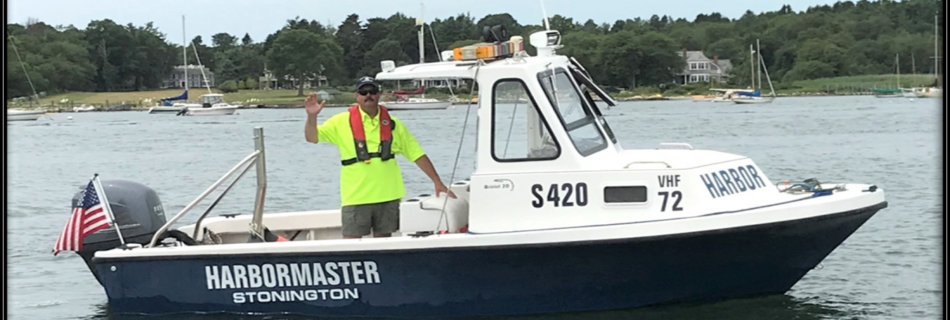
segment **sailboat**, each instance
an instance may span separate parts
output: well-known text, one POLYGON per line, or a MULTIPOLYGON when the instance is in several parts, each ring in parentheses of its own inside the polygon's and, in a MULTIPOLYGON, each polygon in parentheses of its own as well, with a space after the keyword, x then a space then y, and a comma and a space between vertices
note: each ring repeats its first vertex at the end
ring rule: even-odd
MULTIPOLYGON (((737 92, 741 96, 748 96, 748 98, 739 98, 733 99, 733 102, 737 104, 760 104, 771 103, 775 97, 775 93, 766 67, 760 53, 759 41, 757 38, 756 45, 756 49, 752 51, 752 47, 750 44, 750 51, 757 57, 759 70, 759 88, 755 90, 755 80, 753 76, 752 82, 755 92, 751 95, 743 94, 743 92, 737 92), (760 97, 761 87, 761 77, 763 68, 765 68, 766 79, 767 79, 771 91, 771 95, 767 97, 760 97)), ((754 57, 753 60, 757 60, 754 57)))
POLYGON ((934 41, 935 39, 934 56, 934 69, 935 81, 932 87, 917 88, 914 93, 919 98, 938 98, 942 97, 942 87, 941 80, 939 76, 939 55, 938 48, 939 44, 938 23, 938 17, 935 15, 935 34, 934 41))
MULTIPOLYGON (((188 69, 187 58, 187 42, 184 30, 185 28, 185 19, 183 15, 182 19, 183 25, 183 51, 184 83, 185 91, 180 96, 165 98, 161 100, 164 106, 156 106, 150 109, 149 113, 173 113, 177 115, 185 115, 189 116, 202 115, 234 115, 239 106, 231 105, 224 101, 222 94, 217 94, 212 92, 202 68, 202 78, 209 93, 202 95, 200 103, 175 103, 169 107, 168 105, 172 100, 188 100, 188 78, 187 73, 188 69)), ((197 51, 196 45, 192 45, 199 65, 201 67, 200 57, 197 51)))
POLYGON ((151 107, 148 112, 150 114, 177 114, 183 111, 185 107, 181 105, 172 105, 171 101, 182 100, 187 100, 188 96, 187 53, 187 44, 185 29, 185 18, 183 14, 182 19, 183 33, 183 53, 184 79, 184 91, 181 95, 177 96, 164 98, 160 100, 162 105, 151 107))
MULTIPOLYGON (((6 108, 7 122, 14 121, 35 121, 46 114, 45 110, 8 109, 7 109, 6 108)), ((19 55, 14 42, 14 38, 12 36, 8 36, 11 44, 33 92, 33 99, 39 99, 39 97, 22 60, 19 55)))
POLYGON ((903 97, 905 89, 901 88, 900 81, 899 53, 896 57, 897 87, 890 89, 874 89, 874 96, 877 98, 896 98, 903 97))
MULTIPOLYGON (((426 98, 424 92, 425 84, 425 80, 420 80, 420 85, 416 91, 396 91, 386 94, 396 96, 395 101, 385 103, 385 107, 390 110, 421 110, 446 109, 451 105, 451 101, 440 101, 436 99, 426 98), (408 94, 421 94, 421 98, 407 98, 408 94)), ((417 19, 417 24, 420 27, 418 32, 419 48, 419 53, 420 63, 424 63, 424 56, 425 52, 424 47, 424 33, 425 23, 421 14, 419 19, 417 19)), ((422 9, 424 12, 424 5, 422 9)))

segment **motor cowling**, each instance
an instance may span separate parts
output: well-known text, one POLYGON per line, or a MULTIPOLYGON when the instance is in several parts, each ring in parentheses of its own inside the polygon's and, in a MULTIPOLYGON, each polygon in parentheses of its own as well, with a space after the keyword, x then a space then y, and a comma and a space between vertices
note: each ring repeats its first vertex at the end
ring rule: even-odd
MULTIPOLYGON (((102 188, 121 233, 126 244, 135 243, 145 245, 149 243, 156 232, 167 222, 162 202, 154 190, 140 183, 123 180, 101 180, 102 188)), ((121 247, 122 243, 114 227, 110 226, 85 237, 79 254, 94 273, 91 262, 95 252, 121 247)), ((83 191, 79 191, 73 196, 72 203, 73 208, 80 206, 80 201, 83 191)))

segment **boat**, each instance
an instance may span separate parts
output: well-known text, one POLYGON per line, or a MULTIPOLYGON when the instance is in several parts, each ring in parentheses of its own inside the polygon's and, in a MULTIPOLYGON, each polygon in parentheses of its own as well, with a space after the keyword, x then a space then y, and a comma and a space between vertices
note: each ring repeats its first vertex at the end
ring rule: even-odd
MULTIPOLYGON (((36 121, 47 112, 43 110, 34 110, 14 109, 6 108, 7 122, 14 121, 36 121)), ((12 47, 24 72, 33 94, 30 99, 38 101, 39 100, 39 96, 31 80, 28 71, 27 73, 25 64, 19 55, 13 36, 8 36, 12 47)))
POLYGON ((89 112, 94 111, 96 110, 94 106, 90 105, 86 105, 84 104, 80 106, 73 107, 73 112, 89 112))
POLYGON ((880 89, 873 89, 875 98, 893 98, 908 97, 912 91, 901 87, 900 80, 899 54, 896 54, 895 61, 896 66, 897 84, 896 88, 880 89))
MULTIPOLYGON (((452 101, 442 101, 431 98, 425 98, 424 85, 425 81, 420 81, 420 85, 416 91, 396 91, 389 93, 383 93, 386 95, 392 95, 396 97, 396 101, 388 101, 384 103, 387 110, 431 110, 446 109, 451 106, 452 101), (419 94, 422 98, 409 98, 408 95, 419 94)), ((420 63, 424 63, 425 59, 424 54, 424 31, 425 25, 424 21, 421 17, 416 21, 420 28, 418 32, 419 55, 420 63)))
POLYGON ((938 16, 935 16, 935 31, 934 38, 935 36, 934 59, 934 74, 935 78, 933 84, 929 87, 915 88, 914 95, 919 98, 943 98, 942 89, 942 79, 939 75, 939 60, 940 56, 938 51, 939 45, 939 32, 938 25, 939 27, 938 16))
MULTIPOLYGON (((196 103, 180 102, 172 104, 171 101, 188 99, 187 55, 186 50, 187 46, 183 45, 183 53, 184 79, 184 92, 178 96, 165 98, 161 100, 162 106, 155 106, 150 109, 148 113, 157 114, 169 114, 173 113, 177 115, 194 116, 234 115, 239 106, 229 104, 223 99, 223 95, 214 93, 211 89, 203 69, 200 69, 202 74, 202 78, 208 93, 201 96, 200 103, 196 103)), ((194 52, 200 67, 201 66, 200 57, 195 46, 193 46, 194 52)), ((185 24, 185 16, 182 17, 183 29, 183 39, 185 39, 184 30, 185 24)))
POLYGON ((754 92, 752 94, 742 91, 735 92, 739 95, 731 100, 737 104, 765 104, 772 103, 776 96, 766 67, 760 53, 759 41, 757 38, 756 43, 756 47, 754 50, 750 44, 750 54, 754 54, 753 60, 758 60, 757 64, 759 68, 758 74, 759 76, 759 88, 755 88, 755 65, 753 65, 752 79, 754 92), (766 97, 761 97, 761 77, 763 67, 765 70, 765 74, 771 90, 771 95, 766 97))
POLYGON ((186 37, 185 26, 185 18, 183 14, 182 18, 183 34, 183 39, 182 52, 184 71, 183 82, 184 91, 181 95, 177 96, 164 98, 160 100, 160 105, 151 107, 148 112, 150 114, 179 114, 187 107, 179 103, 173 104, 172 101, 181 100, 188 101, 188 81, 187 70, 188 70, 186 37))
POLYGON ((737 98, 741 95, 750 96, 756 94, 754 90, 748 89, 730 89, 712 88, 708 90, 716 93, 714 97, 695 100, 694 101, 726 102, 731 102, 737 98))
POLYGON ((12 109, 7 109, 7 121, 35 121, 47 113, 43 110, 34 110, 12 109))
MULTIPOLYGON (((439 194, 410 195, 401 201, 400 231, 387 238, 341 239, 341 211, 335 208, 264 213, 268 183, 263 127, 253 128, 255 149, 168 220, 156 190, 132 180, 104 180, 102 189, 119 225, 89 235, 78 252, 103 288, 111 310, 118 314, 226 313, 243 314, 291 314, 318 317, 455 317, 517 315, 635 308, 659 304, 714 300, 785 293, 887 204, 884 190, 873 184, 773 178, 754 161, 743 155, 696 148, 685 142, 662 143, 649 149, 624 149, 591 96, 612 107, 618 103, 598 86, 575 58, 557 54, 562 35, 545 23, 546 29, 529 35, 537 54, 532 56, 507 41, 487 41, 486 45, 514 48, 505 54, 484 50, 469 58, 396 67, 384 60, 377 81, 467 79, 479 88, 477 108, 475 170, 464 180, 453 171, 448 180, 455 197, 439 194), (213 216, 215 206, 250 169, 255 169, 257 190, 251 214, 225 212, 213 216), (217 195, 208 209, 187 218, 195 223, 172 228, 213 192, 217 195), (509 132, 519 132, 500 145, 509 132), (527 103, 510 102, 520 95, 527 103)), ((805 162, 806 167, 827 165, 821 162, 805 162)))
POLYGON ((229 104, 224 101, 222 94, 209 93, 201 96, 202 104, 191 104, 185 105, 179 115, 192 116, 230 115, 234 115, 239 106, 229 104))
POLYGON ((451 101, 440 101, 436 99, 428 98, 409 98, 406 100, 399 100, 386 103, 385 106, 390 110, 423 110, 446 109, 451 105, 451 101))
MULTIPOLYGON (((174 103, 171 101, 180 100, 188 100, 188 94, 187 81, 185 81, 186 87, 182 94, 177 96, 164 98, 159 101, 160 105, 154 106, 149 109, 148 114, 178 114, 182 112, 186 107, 186 103, 174 103)), ((185 76, 187 79, 187 68, 185 68, 185 76)))
POLYGON ((386 95, 391 95, 396 97, 396 100, 384 102, 387 109, 392 110, 421 110, 442 109, 446 109, 451 105, 451 101, 440 101, 436 99, 428 98, 424 98, 424 86, 420 86, 416 91, 396 91, 383 93, 386 95), (422 94, 422 98, 408 98, 412 94, 422 94))

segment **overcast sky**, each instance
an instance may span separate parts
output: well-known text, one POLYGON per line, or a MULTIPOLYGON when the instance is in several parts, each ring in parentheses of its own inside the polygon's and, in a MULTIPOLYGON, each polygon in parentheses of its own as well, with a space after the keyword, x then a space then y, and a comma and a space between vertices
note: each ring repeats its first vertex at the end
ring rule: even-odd
MULTIPOLYGON (((240 38, 247 32, 256 43, 262 41, 270 34, 283 27, 287 20, 297 16, 338 26, 349 14, 358 13, 362 22, 371 17, 387 17, 398 11, 412 18, 420 15, 420 5, 425 4, 424 19, 429 22, 467 12, 477 20, 488 14, 509 12, 520 24, 539 24, 543 17, 539 0, 474 0, 470 1, 448 0, 430 1, 412 0, 195 0, 190 1, 178 0, 8 0, 8 23, 25 23, 30 17, 51 25, 73 25, 83 30, 92 20, 109 19, 123 25, 130 23, 138 27, 150 21, 173 43, 180 44, 182 40, 181 17, 185 14, 188 40, 200 34, 206 44, 210 44, 211 35, 224 31, 240 38)), ((718 12, 729 18, 738 18, 748 9, 756 13, 779 10, 783 4, 788 4, 796 11, 801 11, 811 6, 836 3, 831 0, 660 0, 545 0, 544 4, 548 15, 560 14, 581 22, 591 19, 598 23, 638 17, 647 18, 655 14, 693 20, 697 14, 718 12)))

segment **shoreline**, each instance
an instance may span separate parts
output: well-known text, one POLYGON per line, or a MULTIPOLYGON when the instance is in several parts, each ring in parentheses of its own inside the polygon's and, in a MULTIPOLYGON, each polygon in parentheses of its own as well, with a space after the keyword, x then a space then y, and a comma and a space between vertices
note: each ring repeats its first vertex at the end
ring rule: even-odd
MULTIPOLYGON (((99 112, 147 112, 152 106, 141 106, 128 105, 111 107, 107 108, 97 107, 93 110, 77 112, 72 110, 72 107, 44 107, 12 106, 8 104, 6 109, 35 110, 44 110, 48 113, 76 113, 99 112)), ((634 96, 616 97, 615 100, 619 102, 663 101, 672 101, 695 100, 693 95, 665 96, 639 96, 634 96)), ((303 103, 297 104, 288 104, 284 103, 272 104, 264 103, 253 105, 241 105, 238 109, 299 109, 304 107, 303 103)), ((779 98, 788 97, 817 97, 840 96, 873 96, 873 93, 836 94, 832 93, 793 93, 791 94, 778 94, 775 96, 779 98)), ((327 104, 324 108, 346 108, 352 104, 327 104)), ((455 101, 451 105, 468 105, 470 101, 455 101)), ((593 97, 595 101, 600 101, 599 97, 593 97)), ((696 96, 708 96, 706 95, 694 95, 696 96)))

